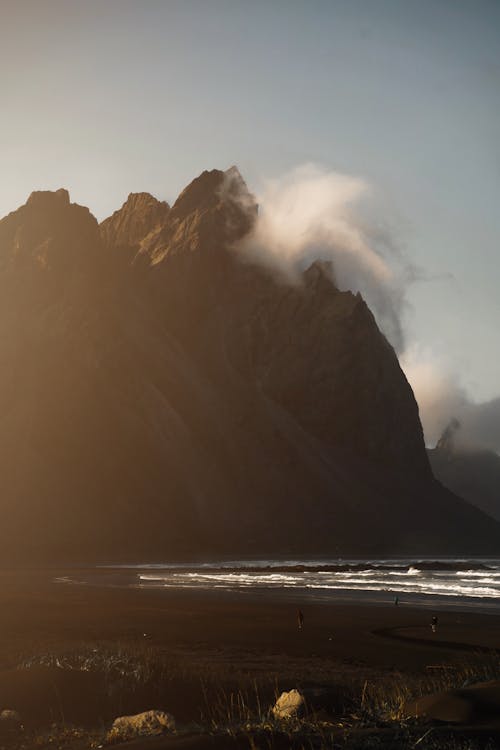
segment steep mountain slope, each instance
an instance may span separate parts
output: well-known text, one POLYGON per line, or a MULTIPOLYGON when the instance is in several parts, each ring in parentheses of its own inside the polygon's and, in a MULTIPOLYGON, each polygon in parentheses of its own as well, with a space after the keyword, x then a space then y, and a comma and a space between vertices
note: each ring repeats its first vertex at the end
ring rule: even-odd
POLYGON ((431 466, 435 476, 448 488, 494 518, 500 521, 500 456, 492 451, 476 449, 462 446, 454 438, 455 430, 459 428, 456 422, 454 431, 453 426, 447 428, 435 448, 428 451, 431 466))
POLYGON ((1 555, 6 560, 160 559, 211 554, 283 554, 293 552, 342 554, 479 552, 500 550, 499 527, 435 482, 429 468, 415 399, 393 352, 361 297, 336 289, 327 266, 314 263, 297 286, 286 285, 241 255, 237 241, 251 229, 257 209, 238 171, 202 173, 170 207, 145 194, 134 195, 99 228, 88 210, 70 203, 67 192, 33 194, 25 205, 0 222, 0 446, 1 555))
POLYGON ((131 193, 122 207, 101 223, 100 230, 104 244, 108 247, 119 247, 124 248, 136 245, 150 233, 153 233, 161 228, 167 219, 170 208, 166 202, 160 202, 148 193, 131 193))

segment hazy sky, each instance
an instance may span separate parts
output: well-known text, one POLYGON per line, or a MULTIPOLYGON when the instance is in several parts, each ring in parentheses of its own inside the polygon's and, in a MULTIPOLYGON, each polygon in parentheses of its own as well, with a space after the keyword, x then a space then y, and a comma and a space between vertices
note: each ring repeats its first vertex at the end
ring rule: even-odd
POLYGON ((277 176, 307 162, 358 177, 374 186, 377 206, 403 252, 434 279, 411 287, 406 322, 409 341, 427 356, 435 356, 448 363, 474 399, 486 399, 500 394, 500 2, 496 0, 285 0, 0 0, 0 70, 1 82, 0 155, 0 215, 18 207, 33 189, 68 187, 74 201, 87 205, 100 219, 121 205, 129 191, 145 190, 170 201, 202 169, 237 164, 252 189, 258 190, 265 178, 277 176))

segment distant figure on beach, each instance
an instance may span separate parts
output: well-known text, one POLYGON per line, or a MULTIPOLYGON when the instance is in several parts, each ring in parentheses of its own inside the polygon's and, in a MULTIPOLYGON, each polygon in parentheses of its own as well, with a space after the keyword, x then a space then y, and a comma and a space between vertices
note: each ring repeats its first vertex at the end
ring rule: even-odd
POLYGON ((394 599, 394 605, 397 606, 399 605, 399 598, 397 594, 394 599))
POLYGON ((437 629, 438 621, 438 617, 435 615, 433 615, 431 621, 431 628, 433 633, 436 633, 437 629))
POLYGON ((299 609, 298 608, 297 615, 298 629, 301 630, 303 629, 304 620, 304 616, 302 611, 299 609))

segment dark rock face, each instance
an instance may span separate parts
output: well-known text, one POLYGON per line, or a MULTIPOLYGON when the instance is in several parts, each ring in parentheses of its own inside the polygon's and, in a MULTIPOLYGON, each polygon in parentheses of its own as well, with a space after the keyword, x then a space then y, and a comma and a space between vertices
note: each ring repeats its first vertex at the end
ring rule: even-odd
POLYGON ((87 210, 69 203, 67 192, 34 194, 27 204, 0 222, 0 492, 4 502, 0 537, 2 556, 9 560, 161 559, 212 554, 383 554, 499 551, 499 527, 434 481, 430 470, 414 397, 395 356, 362 298, 335 288, 329 268, 314 263, 298 286, 286 285, 239 255, 238 241, 251 229, 258 209, 237 170, 205 172, 185 189, 170 209, 147 194, 134 195, 99 228, 87 210))
POLYGON ((166 202, 161 202, 148 193, 131 193, 122 207, 101 223, 100 228, 104 244, 109 247, 130 247, 135 248, 151 233, 163 225, 168 215, 170 208, 166 202))
POLYGON ((86 271, 89 264, 95 264, 100 248, 100 242, 98 224, 87 208, 71 203, 67 190, 62 189, 55 192, 39 191, 31 194, 26 204, 0 221, 0 269, 5 270, 12 269, 32 271, 36 270, 70 273, 77 270, 86 271))
POLYGON ((500 457, 492 451, 462 447, 455 439, 456 433, 461 429, 457 420, 452 420, 451 424, 447 427, 435 448, 428 451, 430 462, 435 476, 445 486, 469 502, 494 518, 500 521, 500 457))

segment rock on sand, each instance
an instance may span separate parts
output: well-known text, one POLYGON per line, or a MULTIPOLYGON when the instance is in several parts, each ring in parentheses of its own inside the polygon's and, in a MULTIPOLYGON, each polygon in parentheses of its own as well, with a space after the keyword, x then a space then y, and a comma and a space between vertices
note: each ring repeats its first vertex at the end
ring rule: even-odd
POLYGON ((150 710, 135 715, 118 717, 114 721, 111 729, 108 733, 107 738, 108 742, 124 741, 141 736, 149 736, 161 734, 161 733, 175 730, 175 721, 173 716, 165 712, 158 710, 150 710))
POLYGON ((288 692, 283 692, 277 700, 272 710, 274 717, 278 719, 288 719, 297 718, 302 715, 305 709, 305 700, 301 693, 296 689, 293 689, 288 692))

